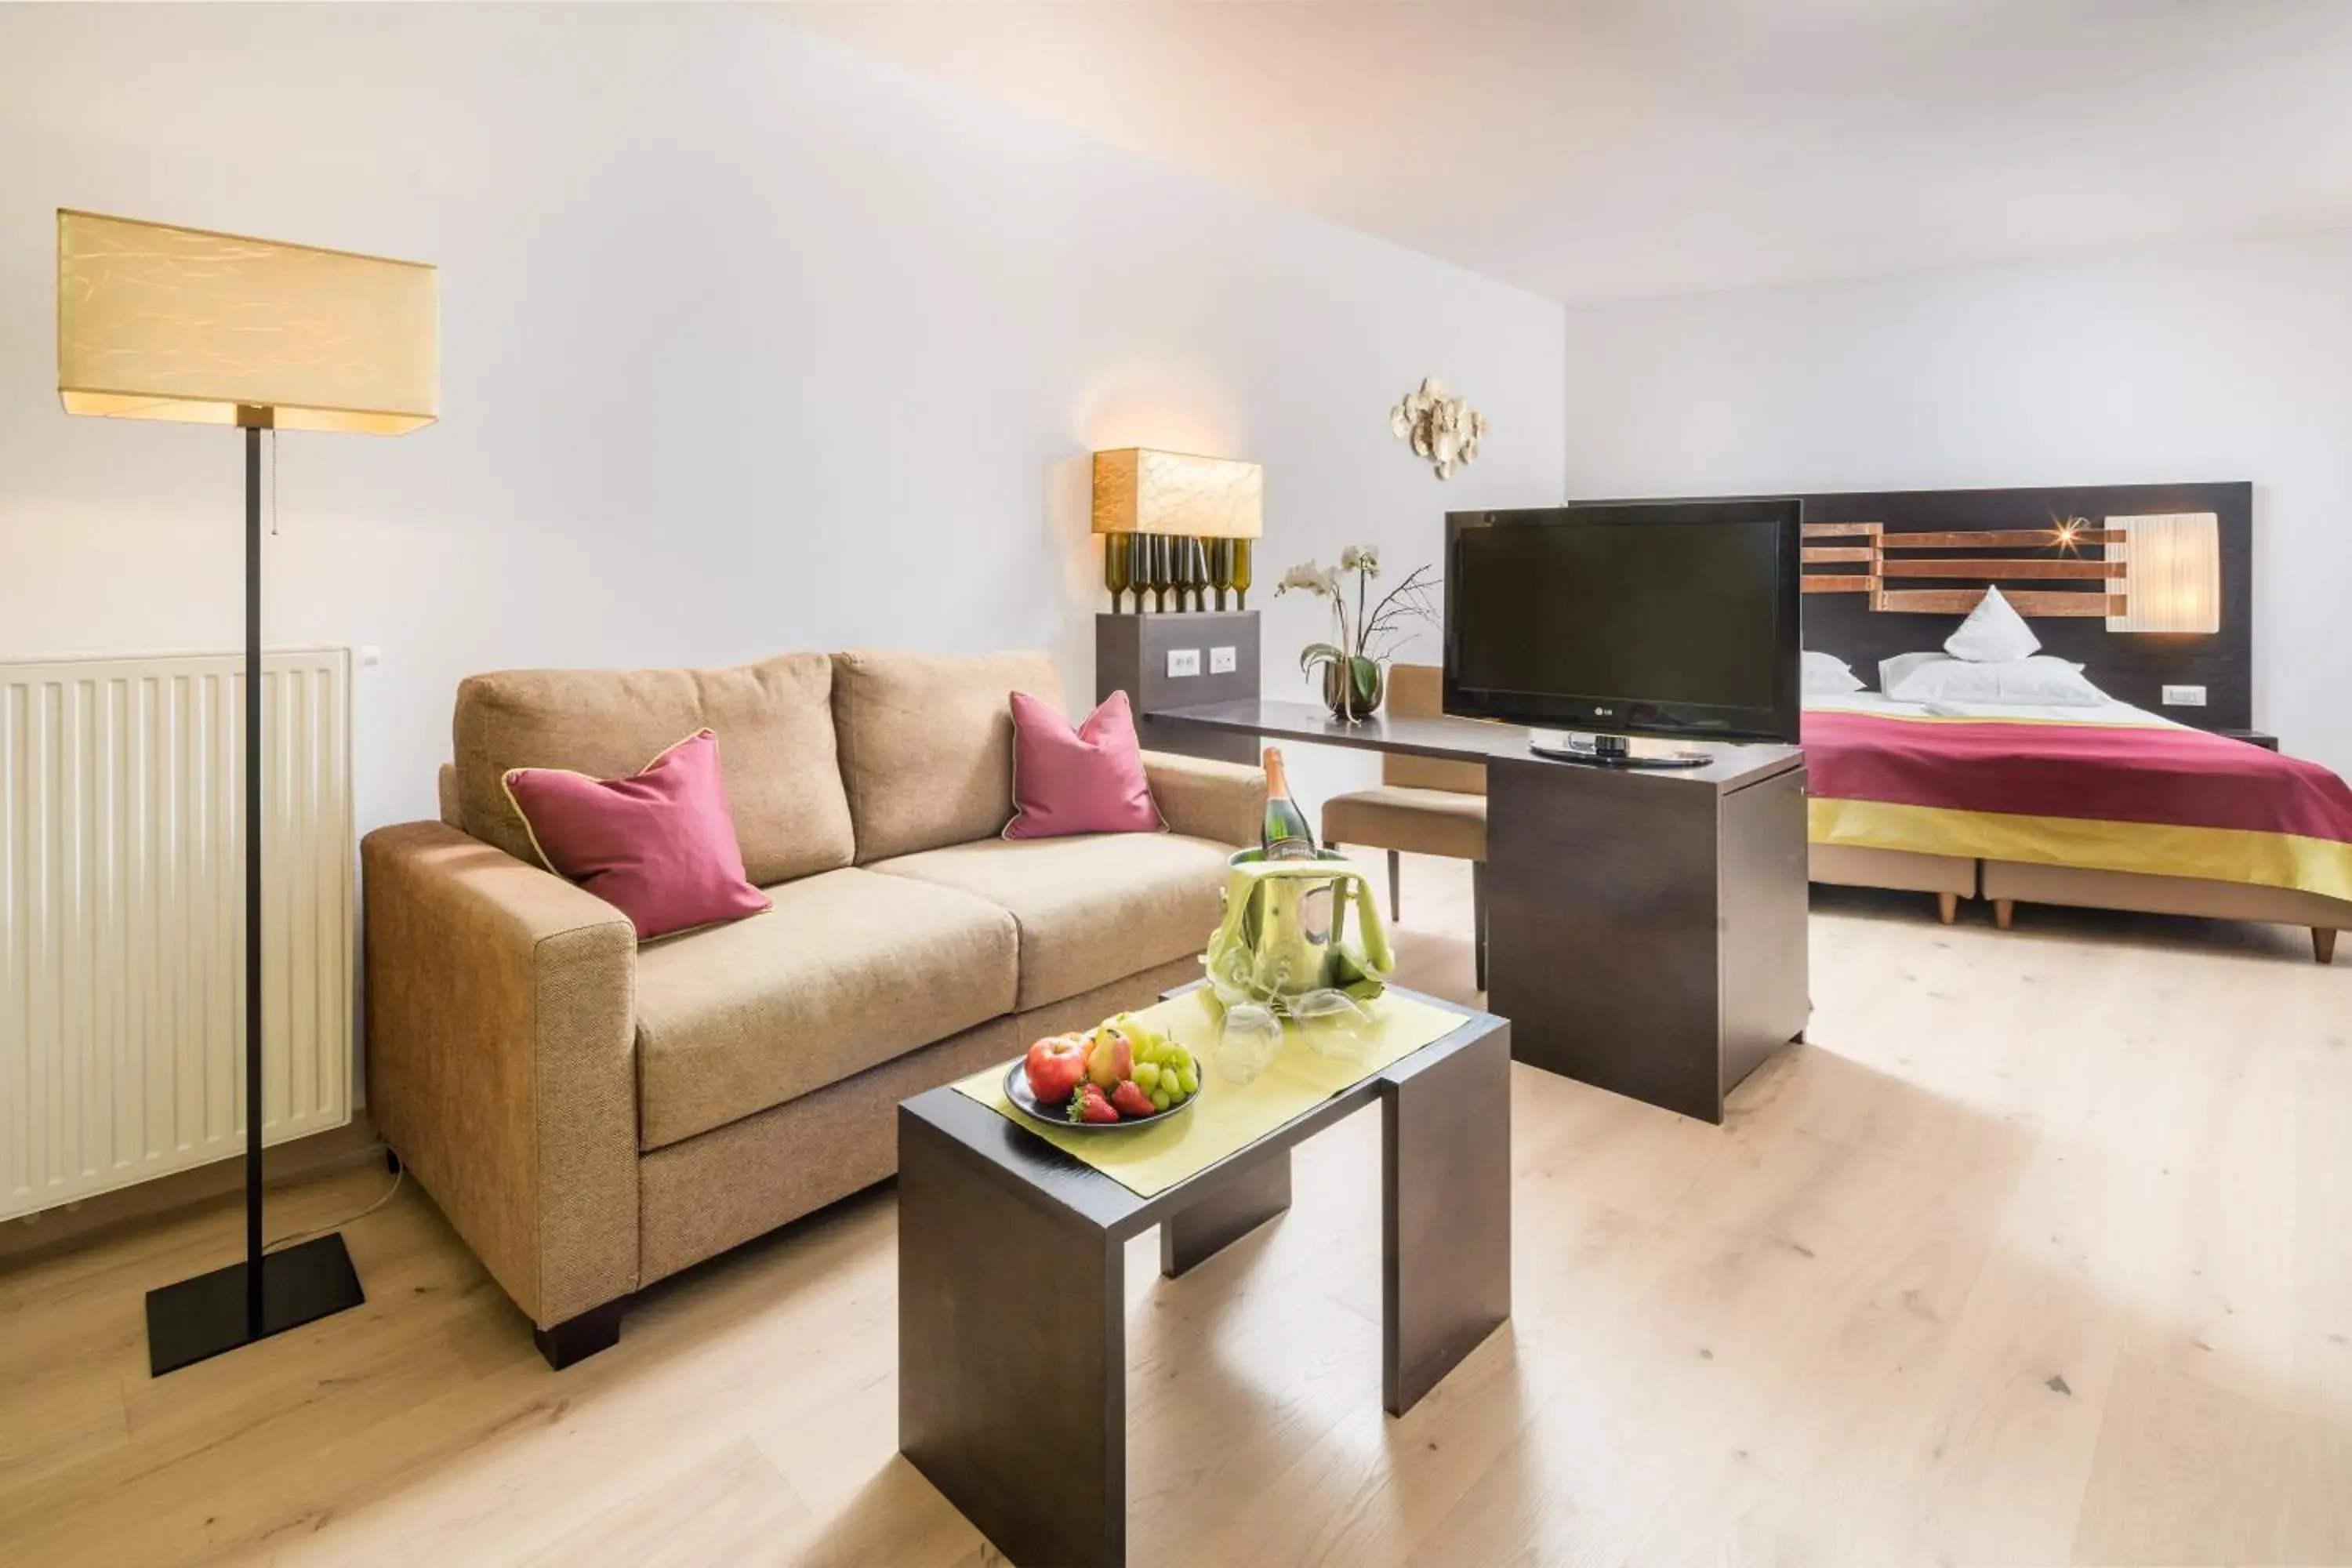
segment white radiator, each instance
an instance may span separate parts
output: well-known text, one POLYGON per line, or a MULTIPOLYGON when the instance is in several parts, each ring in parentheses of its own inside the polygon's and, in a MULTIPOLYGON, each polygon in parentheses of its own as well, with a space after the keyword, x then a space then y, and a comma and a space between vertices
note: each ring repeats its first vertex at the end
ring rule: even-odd
MULTIPOLYGON (((205 654, 0 664, 0 1218, 27 1214, 241 1152, 244 1141, 241 657, 205 654)), ((351 1115, 353 816, 351 794, 349 655, 342 648, 268 652, 264 675, 265 1140, 272 1143, 343 1124, 351 1115)))

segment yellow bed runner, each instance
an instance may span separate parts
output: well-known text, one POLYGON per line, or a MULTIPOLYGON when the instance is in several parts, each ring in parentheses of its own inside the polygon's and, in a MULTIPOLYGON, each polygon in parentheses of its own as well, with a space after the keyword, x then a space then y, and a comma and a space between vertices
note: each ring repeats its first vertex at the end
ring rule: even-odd
POLYGON ((2296 835, 2241 829, 1972 811, 1884 802, 1818 798, 1808 801, 1810 840, 1814 843, 1990 860, 2193 878, 2300 890, 2352 901, 2352 846, 2296 835))

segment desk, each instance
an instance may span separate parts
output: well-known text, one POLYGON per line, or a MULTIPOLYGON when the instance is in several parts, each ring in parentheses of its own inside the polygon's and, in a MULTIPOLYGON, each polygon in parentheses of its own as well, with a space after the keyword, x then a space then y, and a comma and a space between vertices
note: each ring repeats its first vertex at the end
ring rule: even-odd
POLYGON ((1349 727, 1313 704, 1246 700, 1154 710, 1159 724, 1482 763, 1488 769, 1488 1007, 1509 1020, 1515 1059, 1718 1124, 1726 1094, 1806 1025, 1808 1004, 1806 775, 1800 748, 1770 745, 1713 747, 1709 764, 1686 770, 1616 769, 1549 760, 1529 752, 1526 729, 1449 717, 1382 716, 1349 727))

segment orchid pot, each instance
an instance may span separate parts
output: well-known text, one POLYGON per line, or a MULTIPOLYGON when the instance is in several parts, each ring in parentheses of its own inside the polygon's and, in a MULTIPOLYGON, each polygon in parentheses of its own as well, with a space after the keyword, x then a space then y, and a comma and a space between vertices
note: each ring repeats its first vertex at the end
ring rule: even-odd
POLYGON ((1418 626, 1436 626, 1439 618, 1433 595, 1440 581, 1427 566, 1417 568, 1376 602, 1370 597, 1370 584, 1381 574, 1377 546, 1353 544, 1343 551, 1338 566, 1325 567, 1310 561, 1290 568, 1276 589, 1277 595, 1296 590, 1326 599, 1333 608, 1333 638, 1307 645, 1300 654, 1301 673, 1312 677, 1319 671, 1323 699, 1336 721, 1351 724, 1376 715, 1385 697, 1387 666, 1396 646, 1418 626))
POLYGON ((1335 720, 1349 723, 1378 713, 1385 695, 1386 662, 1360 657, 1343 662, 1336 658, 1326 658, 1320 663, 1322 698, 1335 720))

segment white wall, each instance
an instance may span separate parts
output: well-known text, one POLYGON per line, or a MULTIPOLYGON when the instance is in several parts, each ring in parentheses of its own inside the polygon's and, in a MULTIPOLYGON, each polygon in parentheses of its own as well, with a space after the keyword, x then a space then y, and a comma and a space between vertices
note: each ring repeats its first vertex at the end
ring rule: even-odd
MULTIPOLYGON (((1380 542, 1399 564, 1436 555, 1443 509, 1554 500, 1564 467, 1562 311, 1551 302, 1146 162, 800 33, 770 13, 714 7, 124 7, 0 6, 0 657, 232 645, 239 635, 240 455, 228 431, 66 417, 53 391, 53 207, 71 205, 429 260, 442 268, 444 420, 403 440, 289 434, 281 458, 283 530, 268 553, 269 640, 380 646, 385 662, 361 674, 356 739, 361 826, 429 814, 456 681, 468 671, 526 665, 724 663, 789 648, 1051 647, 1079 696, 1091 689, 1091 614, 1104 603, 1075 457, 1132 443, 1247 456, 1265 464, 1268 519, 1259 578, 1354 539, 1380 542), (1445 374, 1493 416, 1480 464, 1442 486, 1386 430, 1390 405, 1429 372, 1445 374)), ((1262 594, 1270 688, 1299 691, 1291 653, 1324 625, 1312 605, 1262 594)), ((1360 773, 1356 763, 1307 769, 1310 784, 1360 773)))
POLYGON ((2352 648, 2352 232, 2121 252, 1865 280, 1571 308, 1569 313, 1569 487, 1580 496, 2252 479, 2254 488, 2255 717, 2291 750, 2352 774, 2352 705, 2343 695, 2352 648))

